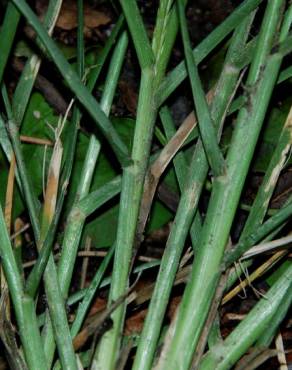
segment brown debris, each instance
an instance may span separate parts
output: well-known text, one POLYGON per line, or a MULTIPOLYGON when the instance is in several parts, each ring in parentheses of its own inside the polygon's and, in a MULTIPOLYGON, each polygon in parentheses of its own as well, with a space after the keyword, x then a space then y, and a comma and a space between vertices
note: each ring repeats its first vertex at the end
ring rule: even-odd
MULTIPOLYGON (((56 26, 64 30, 69 31, 74 29, 78 27, 77 14, 77 5, 76 1, 67 0, 63 2, 59 17, 57 21, 56 26)), ((85 1, 84 6, 84 27, 88 29, 92 29, 109 24, 111 20, 110 17, 103 12, 102 11, 98 11, 93 8, 87 3, 85 1)), ((43 17, 46 11, 47 7, 47 1, 42 0, 38 0, 36 4, 36 9, 38 13, 41 18, 43 17)))

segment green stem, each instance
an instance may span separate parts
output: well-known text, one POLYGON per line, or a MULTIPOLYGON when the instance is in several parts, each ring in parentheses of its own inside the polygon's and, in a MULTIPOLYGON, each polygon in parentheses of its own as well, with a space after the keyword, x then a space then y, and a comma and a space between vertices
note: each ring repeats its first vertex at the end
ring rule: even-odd
MULTIPOLYGON (((7 130, 5 126, 5 122, 1 114, 0 115, 0 144, 4 153, 6 157, 10 164, 10 162, 14 155, 13 148, 13 147, 10 140, 9 141, 9 136, 7 130)), ((21 195, 23 195, 23 191, 21 182, 19 174, 17 169, 16 168, 15 176, 21 195)))
MULTIPOLYGON (((257 231, 258 228, 262 223, 268 209, 269 203, 274 191, 278 178, 283 167, 284 166, 292 144, 292 130, 291 126, 292 114, 292 108, 291 108, 287 117, 277 144, 261 185, 258 191, 256 198, 253 203, 239 240, 239 245, 246 236, 250 235, 253 231, 257 231)), ((279 38, 280 43, 287 38, 292 21, 292 6, 290 6, 285 15, 279 38)), ((236 249, 230 253, 234 256, 235 251, 240 250, 240 246, 239 249, 235 248, 236 249)))
MULTIPOLYGON (((140 97, 138 107, 137 124, 135 134, 134 145, 135 147, 135 139, 143 152, 141 156, 141 172, 138 176, 138 172, 135 168, 136 164, 132 166, 130 171, 125 171, 123 178, 121 201, 121 206, 119 217, 117 241, 115 257, 113 281, 110 294, 110 299, 116 299, 126 291, 127 276, 128 272, 126 267, 130 260, 138 213, 137 207, 139 207, 141 196, 140 185, 143 181, 145 174, 144 164, 148 159, 148 152, 140 143, 141 138, 143 138, 144 144, 148 146, 149 134, 152 130, 150 128, 154 122, 156 117, 155 107, 152 102, 146 105, 144 101, 151 98, 151 94, 148 90, 153 88, 155 92, 155 99, 159 98, 159 94, 156 93, 157 86, 160 86, 160 79, 156 76, 162 76, 156 68, 160 65, 164 68, 167 64, 167 58, 173 43, 165 43, 165 47, 160 57, 163 62, 161 65, 159 60, 155 61, 154 69, 156 78, 153 83, 153 87, 149 86, 151 81, 147 83, 142 80, 140 91, 140 97), (149 125, 146 129, 144 134, 142 130, 138 136, 138 123, 143 122, 147 116, 149 125), (140 112, 146 115, 140 118, 140 112), (155 113, 153 118, 151 112, 155 113), (137 182, 134 186, 135 180, 137 182)), ((114 321, 114 325, 113 329, 105 334, 96 353, 95 360, 95 366, 100 363, 102 368, 109 369, 114 368, 119 345, 119 338, 124 317, 124 307, 120 307, 113 315, 114 321)), ((216 35, 211 42, 204 44, 206 54, 215 46, 222 35, 222 29, 220 29, 220 38, 216 35)), ((235 26, 234 19, 231 19, 233 23, 231 29, 235 26)), ((142 77, 144 77, 146 71, 142 70, 142 77)), ((169 25, 165 31, 167 35, 169 30, 169 25)), ((224 31, 230 26, 230 22, 227 22, 227 27, 224 31)), ((230 31, 228 29, 224 36, 230 31)), ((151 71, 146 72, 151 74, 151 71)))
POLYGON ((291 262, 289 267, 279 278, 265 295, 250 312, 247 316, 232 332, 223 342, 211 348, 204 357, 198 370, 207 370, 211 369, 218 370, 229 370, 236 362, 247 350, 269 327, 273 318, 277 313, 280 306, 286 297, 290 297, 290 304, 292 299, 292 265, 291 262))
MULTIPOLYGON (((28 59, 26 63, 23 71, 17 85, 13 96, 12 107, 14 118, 17 125, 20 126, 22 122, 33 87, 38 73, 41 65, 41 59, 36 53, 28 59)), ((43 25, 51 37, 57 18, 58 18, 62 2, 62 0, 50 0, 47 11, 45 17, 43 25)))
MULTIPOLYGON (((52 245, 56 229, 63 205, 67 187, 70 177, 74 160, 75 149, 79 124, 81 118, 81 114, 78 107, 74 105, 71 128, 68 135, 66 137, 64 147, 65 158, 64 163, 66 165, 62 174, 60 183, 62 183, 57 203, 55 214, 46 238, 43 244, 38 260, 31 273, 27 281, 26 289, 30 294, 34 295, 37 289, 43 270, 47 263, 52 245)), ((93 90, 97 78, 113 44, 122 24, 122 17, 120 17, 99 58, 98 66, 91 71, 88 79, 89 89, 93 90)), ((46 350, 46 354, 50 364, 52 362, 55 349, 53 328, 49 317, 47 317, 46 326, 44 330, 45 336, 44 341, 46 350)), ((83 63, 84 55, 83 32, 82 22, 79 22, 78 33, 79 34, 77 47, 78 51, 77 55, 78 71, 80 78, 84 75, 84 68, 83 63)), ((79 13, 82 10, 79 6, 79 13)), ((82 15, 77 15, 82 19, 82 15)))
MULTIPOLYGON (((236 262, 234 261, 242 256, 238 253, 244 249, 244 252, 248 250, 249 243, 252 239, 247 238, 254 230, 257 234, 259 232, 258 228, 262 223, 265 216, 268 212, 268 207, 281 171, 286 161, 288 155, 291 149, 291 137, 292 133, 291 128, 291 108, 277 144, 262 183, 258 191, 256 198, 253 203, 246 222, 242 231, 238 245, 231 251, 227 252, 224 257, 224 261, 226 260, 236 262)), ((279 38, 280 43, 285 40, 288 35, 292 20, 292 7, 291 5, 285 14, 279 38)), ((244 262, 245 266, 238 271, 231 271, 228 278, 226 289, 237 280, 247 266, 251 265, 252 261, 244 262)), ((268 238, 269 240, 283 228, 286 222, 282 223, 269 234, 268 238)), ((263 239, 267 235, 263 235, 263 239)))
MULTIPOLYGON (((26 290, 29 295, 34 296, 36 292, 42 275, 48 260, 62 208, 66 192, 72 169, 74 157, 79 123, 81 119, 81 114, 78 108, 74 105, 71 125, 72 127, 65 139, 64 150, 64 154, 66 166, 62 174, 60 183, 62 184, 58 200, 55 214, 46 238, 42 246, 38 260, 30 274, 27 280, 26 286, 26 290)), ((123 22, 123 17, 121 16, 105 45, 99 58, 98 66, 93 69, 89 74, 88 83, 89 89, 92 90, 95 84, 104 63, 115 40, 123 22)), ((78 49, 77 57, 78 61, 78 72, 80 77, 84 74, 84 70, 83 59, 84 59, 83 32, 82 22, 79 22, 78 33, 79 34, 77 47, 78 49)), ((101 193, 102 189, 95 195, 94 191, 88 199, 89 201, 88 207, 95 206, 94 210, 88 212, 91 213, 99 207, 99 203, 106 201, 101 193)), ((111 192, 113 189, 110 182, 107 187, 107 191, 111 192)), ((81 204, 80 212, 83 212, 81 204)), ((115 196, 114 192, 110 197, 115 196)), ((83 203, 86 203, 86 196, 83 203)), ((86 207, 84 211, 86 213, 86 207)))
MULTIPOLYGON (((66 369, 77 369, 78 368, 72 343, 65 307, 65 302, 62 296, 62 293, 58 281, 58 277, 56 268, 52 254, 51 254, 48 261, 44 275, 46 296, 49 306, 50 322, 52 323, 53 331, 62 367, 66 369)), ((43 347, 45 351, 48 363, 51 364, 51 352, 47 351, 46 344, 46 329, 43 333, 43 347)), ((51 326, 50 325, 45 327, 47 328, 51 326)))
MULTIPOLYGON (((48 231, 45 241, 44 241, 37 261, 27 279, 25 289, 26 293, 31 296, 35 296, 49 257, 54 239, 57 226, 62 207, 63 202, 58 199, 55 215, 48 231)), ((75 204, 76 215, 85 215, 82 219, 87 217, 120 192, 121 188, 121 177, 118 176, 114 179, 97 190, 85 196, 75 204)))
MULTIPOLYGON (((45 285, 48 302, 53 323, 54 330, 59 352, 62 362, 73 369, 76 368, 75 356, 70 338, 69 330, 64 302, 60 293, 54 261, 52 255, 49 259, 45 273, 45 285)), ((36 242, 40 248, 41 237, 40 226, 38 218, 36 197, 32 189, 23 158, 22 152, 20 147, 20 143, 16 125, 11 120, 9 123, 9 128, 17 162, 18 168, 29 213, 35 237, 36 242)))
POLYGON ((46 359, 45 353, 42 344, 42 342, 35 311, 35 303, 33 299, 25 294, 23 294, 21 301, 23 312, 23 322, 18 322, 19 329, 21 338, 21 342, 24 349, 26 359, 28 364, 29 370, 36 370, 49 369, 46 359))
POLYGON ((8 123, 8 127, 16 159, 17 163, 17 167, 22 185, 23 193, 27 205, 31 223, 34 234, 37 241, 41 240, 40 239, 40 234, 38 216, 38 205, 37 198, 33 190, 31 180, 27 172, 26 167, 22 153, 21 146, 18 129, 14 121, 10 120, 8 123))
MULTIPOLYGON (((136 124, 132 154, 133 165, 124 171, 122 181, 122 189, 118 225, 115 256, 112 283, 110 293, 110 300, 118 299, 125 292, 127 288, 133 246, 142 193, 144 179, 149 158, 153 129, 157 114, 155 102, 157 88, 160 84, 164 73, 164 69, 167 64, 172 47, 172 43, 165 43, 159 54, 155 56, 155 62, 152 56, 152 49, 150 56, 149 45, 144 30, 144 26, 134 1, 121 1, 136 49, 142 70, 136 124), (136 45, 144 39, 145 45, 143 45, 143 56, 140 49, 141 45, 136 45), (135 25, 140 31, 136 34, 135 25), (133 5, 132 10, 128 5, 133 5), (135 20, 131 17, 135 15, 135 20)), ((95 353, 94 366, 100 363, 103 369, 113 369, 118 355, 120 340, 120 334, 124 320, 125 308, 125 304, 123 304, 112 314, 114 325, 112 330, 106 333, 95 353)), ((169 26, 163 28, 163 33, 168 34, 169 26)))
POLYGON ((250 234, 242 238, 240 242, 230 251, 225 253, 222 263, 221 270, 224 270, 235 262, 251 247, 256 244, 264 238, 270 233, 286 222, 292 213, 292 209, 291 198, 290 201, 286 206, 282 208, 265 222, 257 228, 250 234))
POLYGON ((1 205, 0 208, 0 250, 1 262, 2 264, 12 300, 15 313, 26 360, 29 368, 33 370, 43 369, 47 369, 45 356, 42 345, 33 302, 32 299, 25 295, 23 289, 23 285, 10 241, 5 222, 1 205))
MULTIPOLYGON (((74 105, 72 119, 69 132, 66 136, 64 146, 64 163, 65 167, 62 173, 60 184, 60 189, 54 216, 44 241, 42 244, 40 253, 37 261, 27 280, 26 286, 26 290, 32 297, 36 294, 40 281, 49 259, 55 235, 62 209, 67 189, 73 166, 78 130, 81 118, 81 114, 78 107, 74 105)), ((48 316, 45 331, 46 335, 44 339, 44 345, 46 349, 46 353, 48 364, 52 362, 55 349, 55 342, 52 322, 48 316)), ((77 58, 78 72, 81 79, 84 74, 84 56, 83 31, 82 22, 79 22, 78 33, 77 58)), ((55 266, 50 262, 49 266, 55 270, 51 273, 53 274, 48 273, 47 276, 56 277, 55 266)), ((82 10, 79 5, 78 17, 83 19, 83 14, 79 14, 82 10)), ((50 284, 45 282, 46 288, 50 284)), ((57 281, 54 285, 58 285, 57 281)), ((100 67, 103 65, 103 62, 100 67)))
MULTIPOLYGON (((132 248, 136 227, 143 185, 143 181, 148 163, 153 127, 156 116, 156 112, 153 100, 153 90, 154 78, 152 69, 147 69, 142 71, 138 108, 132 155, 133 164, 124 170, 122 181, 122 187, 115 256, 111 288, 109 302, 118 299, 124 292, 128 283, 128 276, 132 252, 132 248)), ((114 369, 118 353, 121 327, 124 319, 125 309, 125 304, 121 304, 112 315, 114 327, 104 335, 100 345, 96 352, 94 360, 93 367, 100 363, 103 369, 114 369)))
POLYGON ((87 289, 82 301, 79 305, 76 313, 74 321, 71 328, 71 334, 73 339, 77 335, 80 329, 90 306, 98 288, 99 288, 103 278, 105 272, 113 256, 115 248, 114 244, 109 250, 106 256, 103 260, 98 269, 95 275, 87 289))
MULTIPOLYGON (((94 136, 91 136, 89 143, 89 147, 83 169, 83 173, 77 192, 75 203, 70 214, 64 238, 62 252, 58 267, 59 279, 62 290, 64 296, 67 296, 73 270, 74 263, 80 240, 81 234, 86 216, 81 210, 79 203, 88 195, 89 187, 95 167, 100 147, 99 143, 94 136)), ((128 39, 126 33, 123 33, 115 49, 107 76, 105 87, 101 102, 101 106, 107 116, 109 114, 116 89, 118 80, 123 62, 128 43, 128 39)), ((102 198, 98 198, 99 203, 102 198)))
MULTIPOLYGON (((185 156, 183 152, 178 152, 173 160, 173 163, 176 175, 179 185, 181 192, 183 191, 187 175, 187 162, 185 156)), ((175 133, 175 128, 173 120, 170 112, 167 107, 163 107, 160 111, 160 116, 166 135, 166 136, 169 141, 175 133)), ((202 227, 202 222, 200 213, 197 211, 194 217, 194 220, 190 228, 190 234, 192 242, 192 246, 195 251, 198 244, 199 237, 202 227)))
POLYGON ((84 49, 85 51, 84 44, 84 17, 83 0, 77 0, 77 19, 78 23, 77 34, 77 57, 78 75, 82 80, 85 69, 85 54, 84 49))
MULTIPOLYGON (((70 212, 63 242, 62 251, 58 267, 58 278, 63 297, 67 297, 68 292, 72 277, 73 270, 86 216, 79 207, 79 203, 88 195, 89 188, 92 178, 100 148, 100 144, 93 134, 90 138, 89 145, 83 169, 74 204, 70 212)), ((101 103, 101 107, 107 116, 109 114, 124 58, 128 43, 127 33, 123 33, 120 38, 116 46, 110 65, 101 103)), ((54 351, 54 344, 52 336, 52 331, 49 324, 46 329, 45 342, 46 352, 51 354, 50 359, 51 361, 54 351)), ((99 202, 102 199, 98 198, 99 202)))
POLYGON ((103 66, 114 44, 115 43, 124 22, 124 18, 121 14, 115 25, 110 35, 101 51, 98 56, 98 59, 95 67, 89 72, 88 81, 87 85, 89 90, 92 91, 97 81, 103 66))
MULTIPOLYGON (((186 178, 185 188, 181 195, 180 201, 172 228, 170 233, 162 260, 161 265, 143 329, 133 367, 136 370, 147 370, 151 368, 152 362, 160 332, 166 308, 168 303, 171 290, 187 235, 196 212, 200 196, 208 171, 208 162, 201 141, 199 140, 194 151, 186 178)), ((248 32, 253 16, 253 14, 239 26, 235 34, 228 53, 227 54, 225 64, 216 89, 219 93, 215 93, 215 97, 211 108, 212 114, 216 127, 220 126, 221 121, 228 106, 229 101, 234 92, 240 71, 233 66, 233 60, 238 51, 245 43, 248 32)))
MULTIPOLYGON (((245 17, 258 7, 262 0, 246 0, 236 9, 214 30, 193 50, 194 59, 198 64, 234 29, 236 28, 245 17)), ((187 76, 187 73, 185 61, 183 61, 172 71, 167 76, 162 83, 157 94, 157 102, 158 106, 162 105, 163 103, 187 76)))
MULTIPOLYGON (((72 276, 74 265, 83 228, 85 219, 84 215, 73 205, 72 209, 69 216, 65 232, 61 255, 58 267, 58 274, 59 282, 62 292, 63 297, 66 298, 67 296, 72 276)), ((76 201, 83 198, 88 193, 94 172, 100 148, 99 142, 92 135, 89 145, 79 183, 76 196, 76 201)))
POLYGON ((261 356, 265 351, 270 351, 270 346, 275 337, 281 323, 285 318, 291 306, 291 302, 292 296, 287 294, 286 294, 274 315, 270 320, 270 324, 260 336, 256 342, 248 352, 242 359, 242 362, 247 365, 254 369, 258 368, 262 363, 266 361, 266 358, 261 356))
MULTIPOLYGON (((20 126, 23 119, 36 77, 40 68, 41 60, 38 55, 34 55, 29 58, 21 75, 21 77, 18 83, 13 97, 12 106, 13 116, 17 126, 20 126)), ((26 290, 27 294, 33 297, 37 290, 41 278, 48 260, 58 220, 55 216, 54 218, 54 227, 49 229, 48 237, 44 242, 41 254, 28 279, 26 286, 26 290)), ((51 35, 60 11, 62 1, 58 0, 50 0, 44 22, 44 26, 48 31, 49 35, 51 35)), ((72 151, 72 142, 74 143, 74 138, 72 141, 71 133, 69 135, 71 140, 70 145, 72 151)), ((73 127, 74 125, 74 117, 76 120, 76 116, 73 113, 73 127)), ((68 165, 70 162, 66 157, 68 165)))
POLYGON ((117 82, 119 78, 123 64, 128 44, 128 37, 126 32, 124 31, 120 37, 116 47, 114 50, 108 72, 107 73, 107 77, 105 83, 105 87, 102 96, 101 100, 100 105, 102 109, 107 116, 110 114, 110 111, 114 97, 115 91, 116 93, 117 82))
MULTIPOLYGON (((49 260, 45 274, 45 285, 47 297, 54 328, 54 331, 62 363, 66 364, 66 366, 72 366, 69 368, 76 369, 76 364, 72 343, 70 340, 70 334, 67 319, 64 303, 60 294, 54 261, 52 255, 49 260)), ((41 235, 37 209, 38 206, 36 197, 32 189, 27 172, 20 145, 18 130, 14 122, 9 121, 9 129, 16 158, 25 199, 28 207, 28 211, 30 216, 36 242, 39 248, 41 241, 41 235)))
POLYGON ((56 210, 58 216, 53 218, 52 222, 51 222, 47 232, 45 240, 41 243, 41 247, 37 261, 34 266, 32 270, 27 278, 25 286, 25 291, 27 295, 33 298, 36 294, 44 272, 46 268, 50 255, 52 251, 52 247, 54 240, 58 222, 59 218, 60 211, 56 210))
POLYGON ((111 123, 87 88, 83 85, 79 77, 69 64, 52 39, 48 35, 36 16, 24 0, 12 0, 21 12, 28 20, 37 33, 59 70, 65 80, 80 102, 91 116, 109 142, 122 165, 125 166, 129 164, 128 150, 113 127, 111 123))
POLYGON ((106 202, 111 199, 115 196, 120 193, 121 189, 121 177, 117 176, 112 180, 107 183, 98 189, 92 192, 79 201, 76 207, 87 217, 94 212, 106 202))
MULTIPOLYGON (((59 289, 55 265, 52 255, 49 259, 46 270, 44 275, 45 279, 45 286, 50 312, 52 319, 55 337, 57 342, 59 353, 62 363, 73 369, 77 367, 70 335, 64 303, 59 289)), ((23 188, 24 194, 32 224, 36 242, 40 248, 41 237, 40 228, 38 217, 36 196, 33 192, 27 172, 20 146, 19 137, 16 126, 11 120, 9 123, 10 132, 17 162, 20 176, 23 188)))
POLYGON ((9 2, 7 6, 3 22, 1 27, 0 34, 1 47, 0 60, 0 83, 1 85, 4 72, 10 53, 19 22, 20 18, 20 14, 16 7, 10 2, 9 2))
MULTIPOLYGON (((264 178, 253 204, 241 234, 239 242, 231 251, 227 251, 224 257, 224 261, 229 261, 227 265, 230 265, 230 260, 234 262, 242 256, 240 254, 243 249, 245 253, 252 244, 249 242, 254 242, 253 238, 248 238, 255 232, 260 235, 259 231, 261 230, 260 226, 268 210, 269 203, 276 185, 281 171, 286 161, 291 148, 292 139, 291 138, 292 133, 291 128, 291 109, 287 118, 271 160, 264 178)), ((234 279, 233 274, 230 274, 228 280, 228 286, 234 279)), ((237 280, 241 273, 237 273, 235 279, 237 280)), ((270 238, 274 237, 274 231, 273 231, 270 238)), ((280 225, 281 228, 285 223, 285 222, 280 225)), ((278 233, 278 229, 275 229, 276 233, 278 233)), ((242 268, 240 271, 244 271, 242 268)))
POLYGON ((177 34, 178 26, 176 11, 174 4, 174 0, 161 0, 159 4, 153 36, 152 43, 152 49, 156 60, 155 67, 155 73, 157 80, 161 81, 165 74, 168 62, 170 58, 170 54, 173 49, 174 42, 177 34), (165 48, 166 44, 169 47, 165 48))
POLYGON ((121 5, 126 18, 127 22, 134 44, 137 55, 141 69, 149 67, 153 64, 154 58, 150 43, 137 5, 136 0, 120 0, 121 5))
MULTIPOLYGON (((280 305, 275 313, 274 317, 273 318, 270 322, 270 324, 264 333, 260 336, 255 345, 255 347, 259 347, 261 348, 266 347, 267 349, 270 345, 276 334, 278 330, 280 325, 287 315, 291 306, 292 302, 292 295, 286 294, 280 305)), ((283 265, 289 264, 289 261, 285 261, 283 265)))
MULTIPOLYGON (((291 148, 292 140, 292 107, 291 107, 282 130, 272 157, 269 164, 262 183, 259 189, 255 200, 253 204, 243 230, 241 234, 241 238, 249 234, 253 231, 257 229, 264 219, 266 213, 281 171, 285 164, 291 148)), ((280 42, 286 39, 292 22, 292 5, 286 13, 279 38, 280 42)))
MULTIPOLYGON (((187 175, 187 168, 188 164, 184 154, 182 150, 176 154, 176 155, 173 160, 173 162, 179 186, 181 193, 183 190, 187 175)), ((166 106, 165 106, 161 108, 160 113, 159 113, 163 128, 164 128, 165 134, 168 141, 174 136, 176 132, 175 127, 171 113, 168 107, 166 106)))
MULTIPOLYGON (((88 288, 84 288, 76 292, 70 296, 68 298, 67 303, 70 307, 71 306, 81 301, 86 296, 88 292, 88 288)), ((133 274, 137 274, 148 269, 159 266, 160 264, 160 260, 157 260, 149 262, 139 265, 133 269, 133 274)), ((100 283, 99 288, 103 288, 109 286, 111 282, 111 276, 104 278, 103 279, 100 283)), ((40 326, 43 325, 44 321, 44 314, 40 314, 38 318, 38 322, 40 326)), ((94 280, 97 279, 97 275, 99 275, 99 271, 97 271, 97 273, 94 278, 94 280)), ((92 287, 91 285, 90 289, 90 291, 92 287)), ((81 311, 83 310, 82 308, 81 311)))
POLYGON ((208 105, 199 75, 195 60, 193 58, 191 47, 191 43, 188 32, 186 20, 184 12, 184 8, 182 0, 178 0, 177 3, 182 36, 187 67, 189 77, 191 86, 194 103, 196 110, 202 143, 203 143, 208 161, 215 177, 223 174, 225 170, 224 158, 223 157, 217 141, 217 134, 214 127, 208 105))
POLYGON ((250 106, 241 110, 238 117, 227 158, 227 172, 225 176, 215 179, 206 217, 200 239, 200 243, 190 279, 185 291, 177 316, 169 331, 170 338, 164 349, 158 368, 164 368, 170 365, 182 369, 187 369, 190 364, 213 297, 220 273, 219 268, 240 196, 262 124, 281 63, 281 58, 272 56, 267 64, 267 56, 272 47, 281 13, 283 1, 269 1, 266 11, 258 41, 257 49, 252 63, 247 81, 253 92, 250 106), (184 357, 179 355, 184 352, 184 357))

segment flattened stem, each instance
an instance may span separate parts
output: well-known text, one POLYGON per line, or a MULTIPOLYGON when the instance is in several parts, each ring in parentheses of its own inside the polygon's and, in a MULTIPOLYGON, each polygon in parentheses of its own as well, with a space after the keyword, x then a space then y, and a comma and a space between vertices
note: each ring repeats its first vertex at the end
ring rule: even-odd
MULTIPOLYGON (((143 181, 148 163, 154 122, 156 117, 156 111, 154 103, 153 84, 154 76, 152 68, 148 68, 142 71, 137 117, 133 148, 132 152, 133 164, 125 169, 123 174, 120 207, 113 274, 110 295, 110 301, 118 299, 125 291, 127 287, 130 264, 132 253, 132 245, 135 233, 143 185, 143 181)), ((96 352, 93 367, 98 369, 100 365, 102 369, 115 369, 120 342, 120 334, 125 312, 125 304, 121 304, 112 315, 114 327, 104 335, 102 340, 96 352)))
MULTIPOLYGON (((187 235, 197 209, 199 199, 208 171, 208 162, 200 139, 195 148, 191 161, 186 180, 174 221, 167 243, 156 282, 155 288, 153 293, 134 362, 134 370, 147 370, 151 368, 163 320, 173 283, 187 235)), ((227 108, 230 98, 233 94, 236 87, 240 70, 236 68, 230 68, 233 63, 233 59, 237 54, 237 50, 245 45, 246 39, 253 17, 251 14, 237 29, 227 54, 225 64, 216 89, 220 94, 215 93, 215 97, 212 103, 212 113, 218 129, 222 119, 227 108)), ((170 364, 170 368, 174 367, 170 364)))
POLYGON ((208 105, 205 96, 199 76, 198 69, 192 54, 191 43, 188 32, 184 10, 183 0, 178 0, 177 3, 181 30, 188 73, 198 120, 201 137, 210 166, 213 172, 214 176, 219 176, 224 174, 225 170, 225 166, 224 159, 218 144, 217 134, 213 123, 208 105))
POLYGON ((247 81, 257 87, 253 96, 251 110, 244 108, 240 111, 226 161, 228 170, 226 176, 215 179, 206 217, 200 239, 200 243, 190 279, 186 289, 176 317, 169 330, 170 339, 165 346, 158 365, 159 370, 171 366, 182 369, 188 369, 199 339, 209 308, 211 304, 220 272, 219 267, 222 258, 245 179, 270 98, 280 68, 281 58, 271 59, 267 65, 263 74, 260 73, 266 62, 273 43, 281 13, 281 9, 284 1, 269 1, 264 18, 255 54, 247 81), (184 352, 184 356, 179 355, 184 352))

